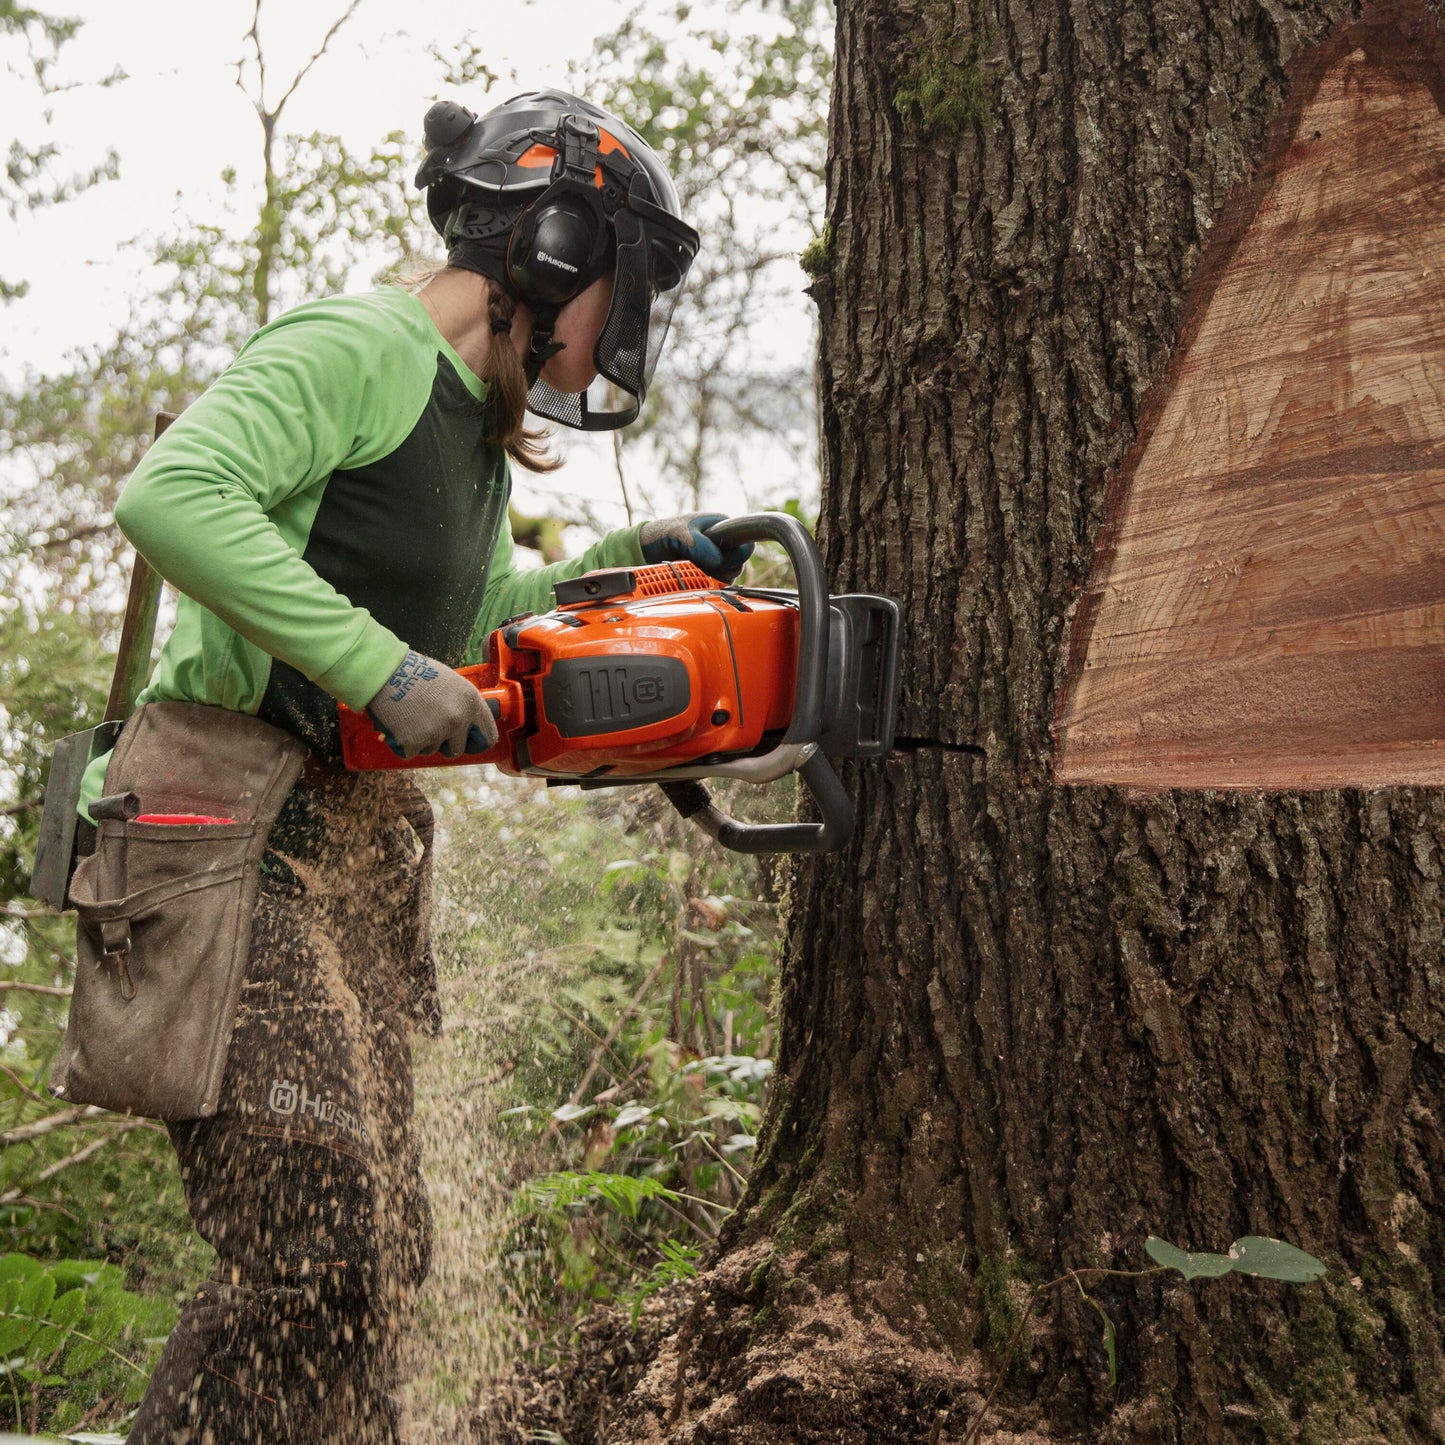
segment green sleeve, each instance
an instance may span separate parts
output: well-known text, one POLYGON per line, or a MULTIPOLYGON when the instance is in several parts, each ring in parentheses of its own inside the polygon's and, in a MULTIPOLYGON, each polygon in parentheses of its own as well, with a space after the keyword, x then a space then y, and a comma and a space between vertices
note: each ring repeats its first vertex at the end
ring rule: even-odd
POLYGON ((403 642, 323 580, 301 556, 327 480, 334 471, 386 457, 406 437, 428 401, 437 355, 418 347, 402 314, 357 296, 305 305, 253 336, 227 371, 157 441, 131 478, 116 508, 116 520, 126 536, 165 578, 249 641, 355 708, 373 697, 407 649, 403 642))
POLYGON ((468 661, 475 662, 486 660, 486 639, 502 622, 526 612, 541 613, 553 606, 552 583, 601 568, 644 564, 639 539, 640 525, 610 533, 588 548, 579 558, 534 569, 518 570, 515 566, 515 546, 509 527, 504 524, 491 560, 488 584, 483 604, 472 635, 468 661))

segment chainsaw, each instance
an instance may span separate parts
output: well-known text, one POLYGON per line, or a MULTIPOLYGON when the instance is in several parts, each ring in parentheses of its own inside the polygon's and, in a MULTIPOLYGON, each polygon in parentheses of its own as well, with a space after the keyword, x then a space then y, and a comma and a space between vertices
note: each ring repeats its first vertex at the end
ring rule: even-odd
POLYGON ((824 852, 844 847, 854 829, 853 807, 832 766, 832 758, 878 758, 892 751, 898 692, 901 611, 893 599, 863 594, 829 597, 819 556, 808 530, 786 513, 761 513, 730 518, 708 529, 721 548, 770 539, 782 545, 793 569, 797 591, 724 585, 688 562, 600 570, 554 584, 555 610, 511 620, 489 635, 486 662, 458 670, 480 690, 497 724, 499 739, 487 752, 400 758, 366 712, 340 707, 343 762, 353 771, 491 764, 504 771, 585 789, 658 783, 673 805, 723 846, 743 853, 824 852), (700 779, 728 778, 766 785, 797 771, 819 814, 819 822, 749 823, 735 820, 715 806, 700 779))

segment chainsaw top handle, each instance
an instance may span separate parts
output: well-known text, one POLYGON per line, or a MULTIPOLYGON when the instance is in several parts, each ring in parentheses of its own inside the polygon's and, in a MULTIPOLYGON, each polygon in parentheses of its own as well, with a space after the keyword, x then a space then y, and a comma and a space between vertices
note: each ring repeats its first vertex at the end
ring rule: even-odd
POLYGON ((661 787, 675 807, 729 849, 752 854, 793 852, 822 853, 842 847, 851 836, 855 822, 851 801, 818 744, 823 728, 829 652, 830 602, 821 561, 811 535, 795 518, 783 513, 758 513, 729 518, 707 529, 707 535, 723 549, 750 541, 776 541, 783 546, 795 574, 799 608, 799 638, 792 719, 778 750, 797 750, 797 769, 822 818, 820 823, 745 824, 729 817, 713 805, 705 789, 695 781, 665 781, 661 787))

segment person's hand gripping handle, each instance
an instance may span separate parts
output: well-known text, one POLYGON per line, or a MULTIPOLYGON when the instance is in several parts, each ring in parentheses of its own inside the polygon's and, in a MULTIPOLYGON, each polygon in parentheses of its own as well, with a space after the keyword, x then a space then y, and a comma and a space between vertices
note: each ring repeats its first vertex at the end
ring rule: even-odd
POLYGON ((741 543, 724 551, 707 534, 707 528, 727 519, 720 513, 691 513, 647 522, 640 530, 639 541, 645 562, 655 564, 671 561, 690 561, 708 575, 725 582, 734 581, 755 549, 752 542, 741 543))
POLYGON ((489 704, 475 686, 447 665, 411 649, 366 709, 393 752, 406 759, 437 752, 447 758, 488 751, 498 740, 498 727, 489 704))

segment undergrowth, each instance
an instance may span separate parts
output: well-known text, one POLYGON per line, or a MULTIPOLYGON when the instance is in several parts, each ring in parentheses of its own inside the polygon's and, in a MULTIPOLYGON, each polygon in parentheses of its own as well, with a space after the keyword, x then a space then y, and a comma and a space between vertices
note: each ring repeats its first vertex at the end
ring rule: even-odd
MULTIPOLYGON (((529 804, 499 809, 446 798, 448 895, 438 913, 444 970, 468 981, 455 1011, 484 1043, 493 1123, 509 1173, 499 1240, 509 1298, 522 1302, 516 1342, 521 1355, 545 1359, 563 1351, 575 1321, 597 1302, 616 1302, 636 1312, 652 1293, 688 1275, 742 1195, 772 1067, 771 1001, 780 940, 770 863, 725 853, 686 825, 652 792, 567 798, 532 788, 529 804), (494 870, 484 860, 505 856, 508 865, 494 870)), ((781 814, 792 807, 786 789, 764 797, 729 799, 728 807, 781 814)))

